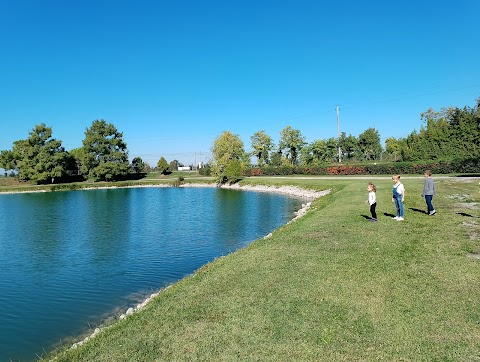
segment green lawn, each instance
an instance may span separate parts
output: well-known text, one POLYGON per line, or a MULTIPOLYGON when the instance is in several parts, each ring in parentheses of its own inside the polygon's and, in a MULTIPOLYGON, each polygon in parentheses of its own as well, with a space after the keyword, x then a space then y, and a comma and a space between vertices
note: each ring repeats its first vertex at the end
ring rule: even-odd
POLYGON ((246 248, 211 263, 164 291, 143 310, 105 329, 92 340, 74 350, 59 352, 57 361, 351 361, 480 361, 480 261, 477 257, 480 250, 480 209, 475 203, 480 201, 478 180, 460 182, 454 178, 437 180, 438 195, 434 199, 437 215, 430 217, 421 212, 426 208, 420 195, 424 181, 416 179, 402 179, 406 188, 406 216, 403 222, 393 220, 387 215, 395 213, 391 198, 391 180, 376 180, 379 223, 371 223, 364 217, 369 215, 366 180, 337 180, 250 178, 243 183, 286 184, 318 189, 332 188, 332 194, 316 200, 305 217, 275 231, 272 238, 258 240, 246 248))

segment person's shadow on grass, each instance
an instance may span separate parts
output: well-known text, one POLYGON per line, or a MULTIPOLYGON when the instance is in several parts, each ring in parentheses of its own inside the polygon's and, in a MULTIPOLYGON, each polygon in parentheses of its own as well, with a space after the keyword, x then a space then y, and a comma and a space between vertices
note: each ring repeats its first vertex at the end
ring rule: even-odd
POLYGON ((462 212, 457 212, 456 214, 467 217, 478 218, 480 218, 480 217, 469 214, 462 212))
POLYGON ((362 214, 361 216, 368 220, 369 220, 373 217, 369 216, 362 214))
POLYGON ((388 213, 385 212, 383 215, 389 217, 395 217, 395 215, 388 213))
POLYGON ((429 214, 425 211, 420 209, 414 208, 408 208, 411 210, 415 212, 423 213, 424 214, 429 214))

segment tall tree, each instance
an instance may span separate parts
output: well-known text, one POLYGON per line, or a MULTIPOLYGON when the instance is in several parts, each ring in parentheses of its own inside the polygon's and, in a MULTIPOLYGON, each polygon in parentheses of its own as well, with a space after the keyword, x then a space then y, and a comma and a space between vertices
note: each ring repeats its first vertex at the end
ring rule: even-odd
POLYGON ((476 105, 472 108, 468 107, 461 109, 456 108, 452 113, 449 121, 453 129, 453 134, 459 142, 459 148, 464 150, 463 157, 476 157, 480 156, 480 98, 479 98, 476 105))
POLYGON ((358 139, 354 136, 351 135, 351 134, 347 136, 345 132, 342 132, 341 135, 340 139, 340 143, 341 151, 343 155, 347 160, 351 160, 355 158, 356 154, 357 152, 358 154, 358 139))
POLYGON ((298 156, 302 148, 305 144, 305 139, 302 135, 300 130, 293 129, 291 126, 287 126, 280 131, 279 149, 284 151, 285 156, 291 165, 294 165, 298 163, 298 156))
POLYGON ((263 130, 253 134, 251 137, 251 146, 253 150, 253 154, 257 157, 258 163, 261 167, 262 166, 269 163, 269 156, 271 151, 273 147, 273 141, 269 135, 267 135, 263 130))
POLYGON ((439 112, 429 108, 426 112, 421 114, 421 118, 424 123, 419 132, 413 131, 406 139, 406 147, 402 152, 403 158, 408 161, 423 160, 443 160, 455 158, 462 159, 476 157, 480 157, 480 99, 478 99, 475 108, 465 107, 463 109, 451 107, 447 108, 442 108, 439 112))
POLYGON ((166 159, 162 156, 157 163, 157 167, 158 171, 159 171, 163 174, 165 174, 169 172, 169 164, 166 159))
POLYGON ((127 146, 123 139, 123 133, 119 132, 115 126, 103 120, 94 120, 91 127, 86 129, 85 134, 85 138, 83 141, 83 152, 81 166, 81 172, 88 177, 97 180, 103 180, 110 181, 121 175, 125 175, 129 172, 129 167, 127 146))
POLYGON ((358 142, 359 149, 363 156, 367 160, 375 160, 379 158, 382 151, 379 132, 374 128, 369 128, 359 135, 358 142))
POLYGON ((15 165, 18 172, 19 179, 35 181, 37 183, 54 182, 54 179, 66 175, 67 171, 68 154, 62 146, 62 141, 52 138, 52 129, 43 123, 37 126, 29 133, 29 137, 25 140, 21 140, 15 141, 10 156, 13 156, 13 164, 11 158, 8 166, 15 165))
POLYGON ((239 136, 234 134, 229 131, 224 131, 220 136, 216 138, 212 147, 213 162, 212 165, 212 175, 216 178, 217 183, 222 184, 227 183, 225 182, 233 183, 240 179, 242 170, 248 164, 248 158, 244 149, 244 145, 239 136))
POLYGON ((339 161, 338 156, 338 139, 333 137, 332 137, 326 140, 327 151, 326 149, 325 161, 329 162, 337 162, 339 161))

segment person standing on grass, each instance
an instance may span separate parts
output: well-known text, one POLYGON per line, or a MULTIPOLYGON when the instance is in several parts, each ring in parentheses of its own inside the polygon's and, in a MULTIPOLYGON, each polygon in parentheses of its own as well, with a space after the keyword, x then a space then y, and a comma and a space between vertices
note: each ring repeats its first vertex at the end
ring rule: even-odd
POLYGON ((405 190, 404 186, 400 181, 400 175, 393 175, 392 179, 394 183, 393 188, 393 193, 392 202, 394 202, 396 209, 396 216, 392 218, 396 220, 399 221, 403 221, 404 219, 404 207, 403 205, 405 197, 405 190))
POLYGON ((370 221, 375 222, 379 220, 377 220, 376 207, 376 186, 372 183, 370 182, 367 187, 368 192, 369 192, 368 196, 368 200, 365 202, 369 203, 370 207, 371 218, 370 221))
POLYGON ((432 201, 434 194, 435 196, 435 183, 430 170, 426 170, 424 176, 425 178, 423 191, 421 196, 426 198, 425 199, 427 206, 427 212, 429 216, 435 215, 436 211, 432 205, 432 201))

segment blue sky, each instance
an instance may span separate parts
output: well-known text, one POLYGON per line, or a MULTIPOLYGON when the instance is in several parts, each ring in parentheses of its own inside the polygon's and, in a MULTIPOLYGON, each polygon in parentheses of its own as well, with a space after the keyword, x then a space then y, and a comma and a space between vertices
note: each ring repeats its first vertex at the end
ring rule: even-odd
POLYGON ((139 156, 154 166, 162 155, 169 161, 176 159, 186 164, 208 160, 209 152, 215 138, 225 129, 239 135, 248 151, 252 134, 263 129, 277 142, 281 129, 288 125, 300 130, 308 142, 337 136, 335 105, 340 107, 341 131, 357 136, 369 127, 377 127, 383 140, 388 137, 404 137, 422 125, 420 114, 430 108, 474 106, 480 95, 480 57, 478 16, 480 9, 479 0, 435 1, 312 1, 210 0, 106 1, 0 0, 0 149, 10 149, 15 140, 28 138, 28 133, 36 124, 44 123, 53 128, 53 137, 62 140, 67 151, 80 146, 85 132, 94 119, 104 119, 122 131, 131 157, 139 156))

